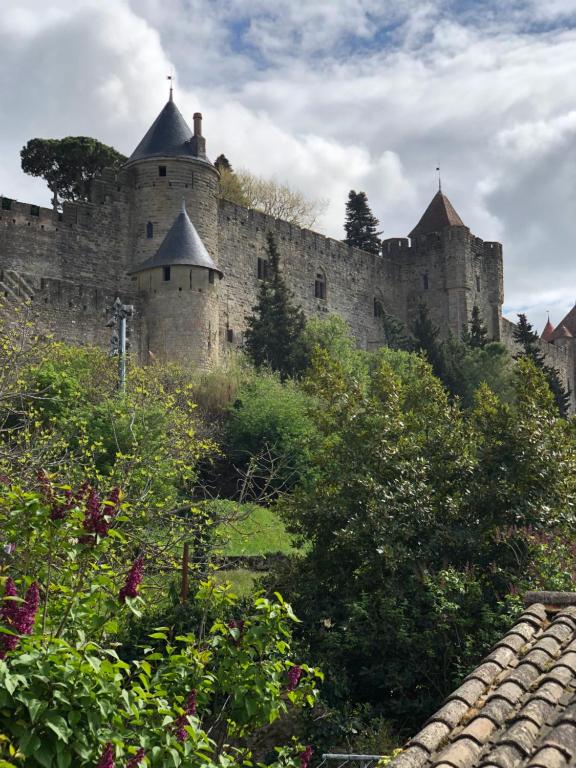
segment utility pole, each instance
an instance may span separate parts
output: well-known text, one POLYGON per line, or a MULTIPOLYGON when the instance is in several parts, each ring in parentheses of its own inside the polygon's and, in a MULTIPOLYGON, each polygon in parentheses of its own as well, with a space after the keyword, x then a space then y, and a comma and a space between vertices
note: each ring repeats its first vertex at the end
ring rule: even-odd
POLYGON ((127 319, 133 316, 134 310, 133 305, 123 304, 117 296, 112 306, 112 317, 105 326, 113 329, 110 341, 110 356, 118 356, 119 368, 119 390, 124 393, 126 384, 126 350, 128 345, 127 338, 127 319))

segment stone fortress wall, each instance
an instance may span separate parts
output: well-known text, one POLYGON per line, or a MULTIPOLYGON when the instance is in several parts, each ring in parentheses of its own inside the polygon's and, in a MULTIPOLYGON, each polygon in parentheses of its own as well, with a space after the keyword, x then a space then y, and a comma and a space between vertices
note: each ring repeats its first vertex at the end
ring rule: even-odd
MULTIPOLYGON (((218 198, 218 172, 206 158, 201 115, 195 113, 193 135, 171 98, 129 160, 118 173, 108 168, 91 185, 90 202, 64 203, 62 213, 0 197, 0 298, 5 297, 5 315, 14 303, 28 303, 40 332, 71 343, 108 345, 107 311, 116 296, 137 308, 133 322, 133 347, 141 362, 157 359, 181 359, 207 368, 243 342, 247 318, 255 303, 267 260, 266 233, 274 233, 286 282, 308 317, 341 316, 348 322, 359 347, 372 350, 384 342, 381 315, 384 310, 409 326, 420 303, 426 303, 443 334, 461 335, 474 309, 477 305, 491 337, 512 347, 510 324, 502 319, 503 289, 502 245, 473 236, 440 189, 409 238, 387 238, 377 256, 351 247, 342 242, 218 198), (172 228, 183 202, 201 244, 173 262, 172 275, 165 276, 156 256, 165 237, 172 228), (214 278, 220 269, 224 274, 222 281, 214 278), (151 261, 144 271, 132 271, 151 261)), ((548 359, 557 367, 572 390, 576 392, 573 343, 568 339, 555 345, 543 343, 548 359)))
MULTIPOLYGON (((196 196, 182 191, 194 188, 192 167, 185 181, 180 172, 159 180, 150 171, 148 195, 153 191, 153 204, 133 203, 134 187, 141 178, 125 172, 117 176, 108 171, 93 184, 91 203, 66 203, 62 214, 15 201, 4 202, 0 214, 0 295, 8 303, 29 301, 41 332, 72 343, 108 345, 110 331, 105 328, 106 312, 116 295, 137 308, 134 324, 134 343, 142 361, 159 356, 154 339, 176 337, 168 344, 176 353, 186 342, 178 311, 157 301, 149 303, 145 314, 141 290, 128 272, 133 265, 150 256, 168 230, 178 200, 185 197, 196 227, 210 244, 224 275, 218 300, 219 330, 214 332, 214 308, 197 310, 196 333, 210 335, 209 346, 219 345, 221 353, 242 344, 246 317, 256 302, 259 285, 258 260, 266 261, 266 234, 275 233, 287 282, 307 316, 323 317, 336 313, 348 321, 359 346, 371 350, 382 343, 382 325, 375 313, 375 303, 408 325, 421 302, 426 302, 437 325, 458 334, 477 304, 492 336, 514 349, 511 323, 500 317, 503 298, 502 245, 483 241, 461 226, 413 239, 392 237, 384 241, 381 255, 368 254, 336 240, 224 200, 217 200, 217 226, 206 227, 208 216, 196 196), (325 298, 315 298, 315 280, 321 274, 325 284, 325 298), (153 228, 153 237, 145 236, 149 222, 153 228), (153 215, 144 216, 145 209, 156 211, 153 215), (156 197, 167 198, 158 206, 156 197), (163 186, 171 192, 163 196, 163 186)), ((574 392, 574 356, 571 344, 543 345, 543 350, 574 392)), ((202 183, 200 201, 216 197, 216 188, 202 183)), ((185 318, 196 311, 183 295, 180 317, 185 318)), ((197 364, 207 365, 210 361, 201 355, 197 364)))

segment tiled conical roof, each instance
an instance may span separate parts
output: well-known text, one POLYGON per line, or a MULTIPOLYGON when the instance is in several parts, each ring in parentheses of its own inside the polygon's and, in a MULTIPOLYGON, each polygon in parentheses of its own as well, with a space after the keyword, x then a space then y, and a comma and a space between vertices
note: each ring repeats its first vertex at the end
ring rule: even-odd
POLYGON ((576 336, 576 303, 573 308, 568 312, 559 325, 564 325, 566 329, 570 332, 572 336, 576 336))
POLYGON ((541 337, 544 341, 549 342, 552 340, 552 335, 554 331, 554 327, 551 323, 549 317, 541 335, 541 337))
POLYGON ((169 157, 197 157, 193 140, 193 133, 175 104, 171 97, 130 157, 128 163, 156 156, 169 157))
POLYGON ((561 323, 554 331, 551 336, 551 342, 562 338, 571 338, 574 336, 564 323, 561 323))
POLYGON ((410 232, 409 237, 412 238, 421 235, 425 235, 434 232, 438 232, 449 226, 465 226, 458 214, 447 197, 439 190, 433 198, 416 227, 410 232))
POLYGON ((181 210, 160 246, 156 254, 132 270, 132 274, 147 270, 165 266, 179 266, 179 265, 200 267, 213 270, 222 278, 223 274, 214 263, 190 219, 183 201, 181 210))

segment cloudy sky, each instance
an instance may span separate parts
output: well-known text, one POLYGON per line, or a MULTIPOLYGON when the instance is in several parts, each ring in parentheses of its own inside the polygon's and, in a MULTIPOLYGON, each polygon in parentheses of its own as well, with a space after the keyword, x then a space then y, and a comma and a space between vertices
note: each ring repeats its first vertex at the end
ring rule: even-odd
POLYGON ((365 190, 386 237, 406 234, 413 227, 436 190, 436 165, 442 166, 443 187, 464 221, 478 237, 503 241, 505 260, 505 312, 511 317, 522 310, 541 329, 548 309, 555 323, 576 301, 576 0, 223 0, 18 0, 3 5, 0 21, 0 194, 46 205, 50 197, 42 182, 21 174, 18 151, 29 138, 91 135, 130 154, 167 99, 167 73, 176 75, 176 101, 190 123, 193 111, 202 110, 210 157, 224 152, 235 166, 288 182, 313 197, 328 198, 329 206, 318 229, 340 239, 348 189, 365 190))

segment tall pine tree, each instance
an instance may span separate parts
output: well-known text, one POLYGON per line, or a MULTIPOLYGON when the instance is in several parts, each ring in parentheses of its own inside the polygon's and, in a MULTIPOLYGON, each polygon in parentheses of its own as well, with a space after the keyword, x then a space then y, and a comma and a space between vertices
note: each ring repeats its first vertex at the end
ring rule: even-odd
POLYGON ((378 231, 379 220, 373 215, 368 203, 366 193, 350 190, 346 207, 346 218, 344 227, 346 234, 345 242, 350 245, 375 254, 380 253, 381 243, 379 236, 382 233, 378 231))
POLYGON ((545 356, 540 347, 539 335, 533 330, 532 325, 528 322, 525 314, 518 314, 519 321, 514 331, 514 339, 523 351, 517 357, 525 356, 530 359, 545 375, 561 416, 566 417, 569 411, 570 403, 570 392, 565 389, 557 369, 545 363, 545 356))
POLYGON ((474 305, 469 323, 462 336, 462 340, 469 346, 473 348, 483 348, 489 341, 486 327, 483 322, 478 306, 474 305))
POLYGON ((245 349, 256 366, 268 365, 272 370, 279 372, 282 378, 297 374, 301 368, 302 343, 301 339, 305 324, 305 319, 302 310, 293 304, 293 296, 287 287, 280 270, 278 249, 273 233, 267 233, 267 250, 268 258, 267 275, 260 287, 257 304, 253 307, 252 315, 247 318, 247 328, 245 336, 245 349))

